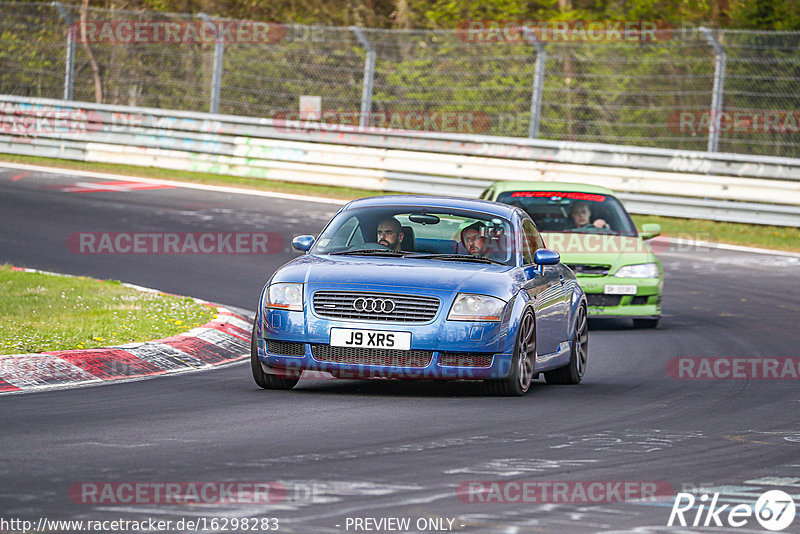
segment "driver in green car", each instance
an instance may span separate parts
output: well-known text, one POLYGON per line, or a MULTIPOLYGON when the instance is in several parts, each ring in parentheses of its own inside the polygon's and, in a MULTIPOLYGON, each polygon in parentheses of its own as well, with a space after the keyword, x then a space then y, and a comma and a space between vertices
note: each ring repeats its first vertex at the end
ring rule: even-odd
POLYGON ((576 202, 572 204, 570 215, 574 223, 576 228, 581 228, 594 226, 599 229, 611 229, 607 222, 603 219, 599 218, 591 222, 591 210, 587 202, 576 202))

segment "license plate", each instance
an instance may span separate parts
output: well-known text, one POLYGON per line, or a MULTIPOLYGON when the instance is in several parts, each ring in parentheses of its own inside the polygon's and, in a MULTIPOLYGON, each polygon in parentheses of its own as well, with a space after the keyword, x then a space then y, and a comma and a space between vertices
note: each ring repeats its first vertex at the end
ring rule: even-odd
POLYGON ((604 290, 604 294, 615 295, 636 295, 637 291, 637 285, 605 285, 604 290))
POLYGON ((349 347, 357 347, 383 349, 406 350, 410 350, 411 332, 383 331, 357 329, 331 328, 330 346, 349 347))

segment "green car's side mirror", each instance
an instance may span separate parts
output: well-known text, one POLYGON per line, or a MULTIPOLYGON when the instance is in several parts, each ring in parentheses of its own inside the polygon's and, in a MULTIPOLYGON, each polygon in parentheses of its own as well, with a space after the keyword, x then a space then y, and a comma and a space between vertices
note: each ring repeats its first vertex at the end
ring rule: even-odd
POLYGON ((661 225, 654 223, 647 223, 642 225, 640 235, 642 239, 647 240, 651 239, 661 234, 661 225))

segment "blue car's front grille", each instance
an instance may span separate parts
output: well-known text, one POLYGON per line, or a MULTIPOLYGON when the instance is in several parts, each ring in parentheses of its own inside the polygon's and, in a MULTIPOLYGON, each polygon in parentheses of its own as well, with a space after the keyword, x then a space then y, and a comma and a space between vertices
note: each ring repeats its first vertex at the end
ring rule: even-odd
POLYGON ((403 367, 425 367, 430 364, 433 355, 432 351, 410 350, 376 349, 353 347, 338 347, 327 345, 312 345, 312 354, 317 361, 350 364, 398 366, 403 367))
POLYGON ((441 353, 440 358, 440 364, 446 366, 475 367, 490 367, 493 359, 493 354, 477 353, 441 353))
POLYGON ((266 342, 267 346, 267 350, 269 353, 292 356, 303 356, 305 353, 305 343, 288 342, 268 339, 266 342))
POLYGON ((313 304, 315 313, 323 318, 373 320, 396 322, 429 322, 435 317, 440 305, 439 299, 433 297, 365 292, 335 291, 316 291, 313 296, 313 304))

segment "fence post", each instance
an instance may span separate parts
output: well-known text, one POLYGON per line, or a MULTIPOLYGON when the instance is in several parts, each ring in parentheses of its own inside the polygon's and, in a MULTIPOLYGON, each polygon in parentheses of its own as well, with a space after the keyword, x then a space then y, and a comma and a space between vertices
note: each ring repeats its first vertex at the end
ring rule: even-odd
POLYGON ((544 43, 540 41, 528 27, 524 25, 523 29, 526 40, 535 47, 536 53, 532 93, 531 98, 529 130, 528 135, 529 138, 538 138, 540 125, 543 94, 543 87, 545 72, 545 66, 547 54, 544 43))
POLYGON ((210 17, 204 13, 200 13, 196 15, 210 27, 216 36, 215 42, 213 66, 210 99, 209 112, 215 114, 219 112, 219 105, 221 90, 221 82, 223 70, 224 40, 219 34, 216 27, 210 17))
POLYGON ((713 49, 715 53, 715 67, 711 108, 711 119, 709 127, 709 134, 707 152, 717 152, 718 148, 721 125, 721 117, 723 102, 724 83, 726 63, 726 51, 716 38, 711 30, 705 27, 701 27, 700 30, 707 41, 713 49))
POLYGON ((74 88, 74 70, 76 38, 76 28, 73 23, 73 20, 70 14, 60 2, 56 1, 51 3, 67 25, 67 36, 65 66, 65 74, 63 100, 72 100, 74 88))
POLYGON ((369 41, 360 27, 352 26, 349 29, 353 32, 366 51, 362 91, 361 108, 359 123, 360 128, 366 127, 369 123, 369 116, 371 112, 373 87, 375 67, 376 54, 369 41))

